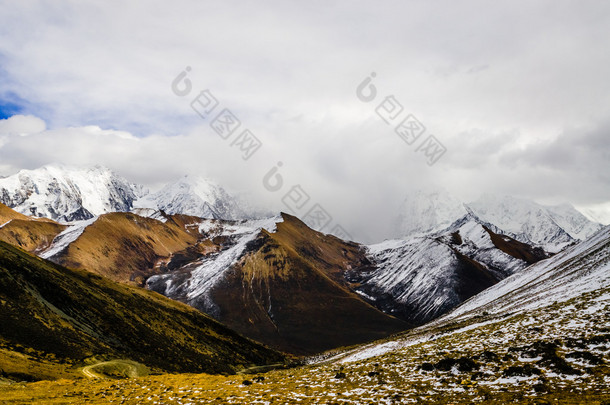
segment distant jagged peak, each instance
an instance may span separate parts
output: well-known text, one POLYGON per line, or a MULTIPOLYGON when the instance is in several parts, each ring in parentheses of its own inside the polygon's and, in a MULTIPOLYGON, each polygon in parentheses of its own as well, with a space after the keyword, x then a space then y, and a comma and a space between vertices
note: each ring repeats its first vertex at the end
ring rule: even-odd
POLYGON ((438 187, 428 186, 428 187, 417 189, 410 192, 406 195, 401 205, 399 217, 397 222, 398 226, 397 235, 401 237, 424 234, 441 230, 450 225, 459 218, 468 213, 462 201, 443 188, 438 187))
POLYGON ((24 169, 13 175, 0 180, 0 201, 19 212, 29 215, 48 218, 65 222, 90 219, 91 217, 114 211, 129 211, 132 207, 133 201, 146 194, 147 190, 143 186, 130 182, 106 167, 99 165, 85 167, 73 166, 55 163, 51 163, 36 169, 24 169))
POLYGON ((429 234, 445 230, 469 215, 494 232, 508 235, 522 242, 543 247, 547 251, 556 252, 572 244, 586 239, 600 229, 601 224, 590 220, 573 206, 566 203, 555 205, 544 205, 523 197, 490 193, 484 193, 473 202, 465 203, 442 188, 430 187, 411 191, 404 200, 397 220, 398 228, 396 236, 403 237, 429 234))
POLYGON ((483 194, 479 199, 467 205, 480 219, 496 226, 519 241, 541 245, 548 251, 556 252, 575 242, 585 240, 599 230, 603 225, 591 221, 571 205, 566 203, 558 205, 544 205, 529 199, 511 196, 494 194, 483 194))

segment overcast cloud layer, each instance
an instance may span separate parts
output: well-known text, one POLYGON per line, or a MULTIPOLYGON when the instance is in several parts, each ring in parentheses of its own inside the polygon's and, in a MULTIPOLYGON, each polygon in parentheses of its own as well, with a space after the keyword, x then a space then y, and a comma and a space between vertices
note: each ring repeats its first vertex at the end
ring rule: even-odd
POLYGON ((104 164, 130 179, 155 188, 186 173, 206 175, 232 190, 249 191, 256 204, 282 210, 281 197, 292 185, 299 185, 357 240, 373 241, 387 236, 405 193, 424 186, 441 186, 467 201, 484 192, 508 194, 547 203, 569 202, 594 211, 607 222, 610 216, 610 1, 545 1, 313 2, 85 1, 0 1, 0 119, 0 137, 0 175, 53 162, 76 165, 104 164), (263 144, 249 160, 243 160, 239 150, 210 129, 210 118, 204 120, 191 109, 190 102, 206 88, 221 102, 217 110, 228 107, 263 144), (393 96, 427 128, 420 140, 409 146, 374 111, 386 96, 393 96), (417 145, 432 133, 448 151, 430 167, 417 145), (281 160, 284 189, 272 193, 262 186, 263 176, 281 160), (362 102, 356 95, 356 87, 373 72, 377 96, 373 102, 362 102), (188 65, 192 91, 182 98, 172 92, 171 83, 188 65))

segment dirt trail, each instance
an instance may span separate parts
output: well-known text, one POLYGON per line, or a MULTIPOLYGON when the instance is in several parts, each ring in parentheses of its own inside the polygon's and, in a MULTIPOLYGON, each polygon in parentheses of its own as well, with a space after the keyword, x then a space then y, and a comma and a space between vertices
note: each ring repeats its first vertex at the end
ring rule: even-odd
POLYGON ((104 375, 96 373, 94 370, 97 367, 109 365, 120 365, 127 368, 128 370, 126 374, 130 377, 136 377, 140 375, 139 371, 137 366, 126 361, 116 360, 112 360, 110 361, 106 361, 83 367, 81 371, 86 377, 91 378, 96 378, 103 379, 108 377, 104 375))

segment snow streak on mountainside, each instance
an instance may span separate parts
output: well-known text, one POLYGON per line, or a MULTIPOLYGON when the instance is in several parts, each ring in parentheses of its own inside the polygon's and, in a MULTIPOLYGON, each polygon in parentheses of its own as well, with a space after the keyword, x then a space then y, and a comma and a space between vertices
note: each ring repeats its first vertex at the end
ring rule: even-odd
POLYGON ((118 176, 110 170, 100 166, 84 169, 52 165, 48 165, 36 170, 23 170, 14 175, 0 179, 0 202, 26 215, 45 217, 60 221, 68 222, 88 219, 109 212, 131 210, 134 201, 145 193, 142 186, 133 184, 118 176))
POLYGON ((206 313, 213 314, 217 312, 216 306, 209 296, 211 290, 222 278, 225 272, 240 259, 246 245, 257 237, 262 229, 272 233, 276 231, 276 224, 284 220, 281 216, 259 220, 249 220, 237 222, 233 224, 219 223, 213 220, 203 220, 199 226, 199 231, 208 235, 209 238, 222 238, 226 240, 225 244, 230 246, 219 253, 206 256, 199 261, 188 266, 188 277, 176 277, 175 273, 156 275, 149 278, 146 283, 146 287, 169 297, 187 302, 191 305, 201 307, 206 313))
POLYGON ((60 253, 81 236, 86 227, 90 225, 96 221, 97 217, 88 220, 78 221, 73 223, 65 230, 55 237, 50 247, 38 255, 43 258, 50 260, 56 255, 60 253))
POLYGON ((374 265, 369 271, 356 271, 346 274, 349 280, 360 284, 357 290, 370 298, 384 311, 419 324, 429 321, 453 308, 468 298, 532 263, 547 257, 543 251, 534 249, 507 236, 496 234, 472 215, 468 214, 445 230, 434 234, 413 237, 405 240, 392 240, 368 247, 371 261, 374 265))
POLYGON ((247 219, 248 215, 233 196, 229 195, 222 187, 208 179, 200 177, 186 176, 176 182, 167 185, 162 189, 135 202, 135 208, 150 208, 162 210, 169 214, 183 214, 205 218, 235 220, 240 219, 247 219))
POLYGON ((471 203, 466 204, 442 189, 440 190, 414 192, 405 199, 397 222, 399 227, 397 235, 401 237, 420 235, 441 230, 460 218, 468 212, 472 213, 482 220, 497 227, 497 232, 503 233, 525 243, 538 245, 550 252, 556 252, 573 243, 586 239, 601 228, 601 224, 591 221, 571 205, 546 206, 527 200, 507 196, 485 195, 471 203))

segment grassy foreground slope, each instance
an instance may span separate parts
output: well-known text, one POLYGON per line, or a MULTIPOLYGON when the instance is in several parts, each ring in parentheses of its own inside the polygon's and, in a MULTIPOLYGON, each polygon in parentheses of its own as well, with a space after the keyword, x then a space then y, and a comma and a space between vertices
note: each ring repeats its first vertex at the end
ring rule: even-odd
POLYGON ((435 330, 435 338, 427 331, 413 332, 400 341, 390 340, 379 347, 379 355, 360 359, 339 356, 323 363, 285 370, 276 370, 263 374, 226 376, 199 374, 171 374, 118 380, 110 379, 25 383, 0 386, 0 396, 5 404, 43 403, 48 404, 98 404, 113 403, 136 404, 184 404, 195 403, 218 404, 462 404, 572 404, 605 405, 610 404, 610 370, 608 317, 610 289, 606 288, 562 303, 506 318, 498 322, 435 330))
POLYGON ((31 380, 72 376, 88 359, 100 361, 116 358, 128 359, 142 363, 158 371, 229 373, 248 367, 280 362, 285 359, 282 355, 241 336, 194 309, 149 291, 116 283, 87 271, 67 269, 31 255, 4 242, 0 242, 0 377, 15 380, 31 380))

